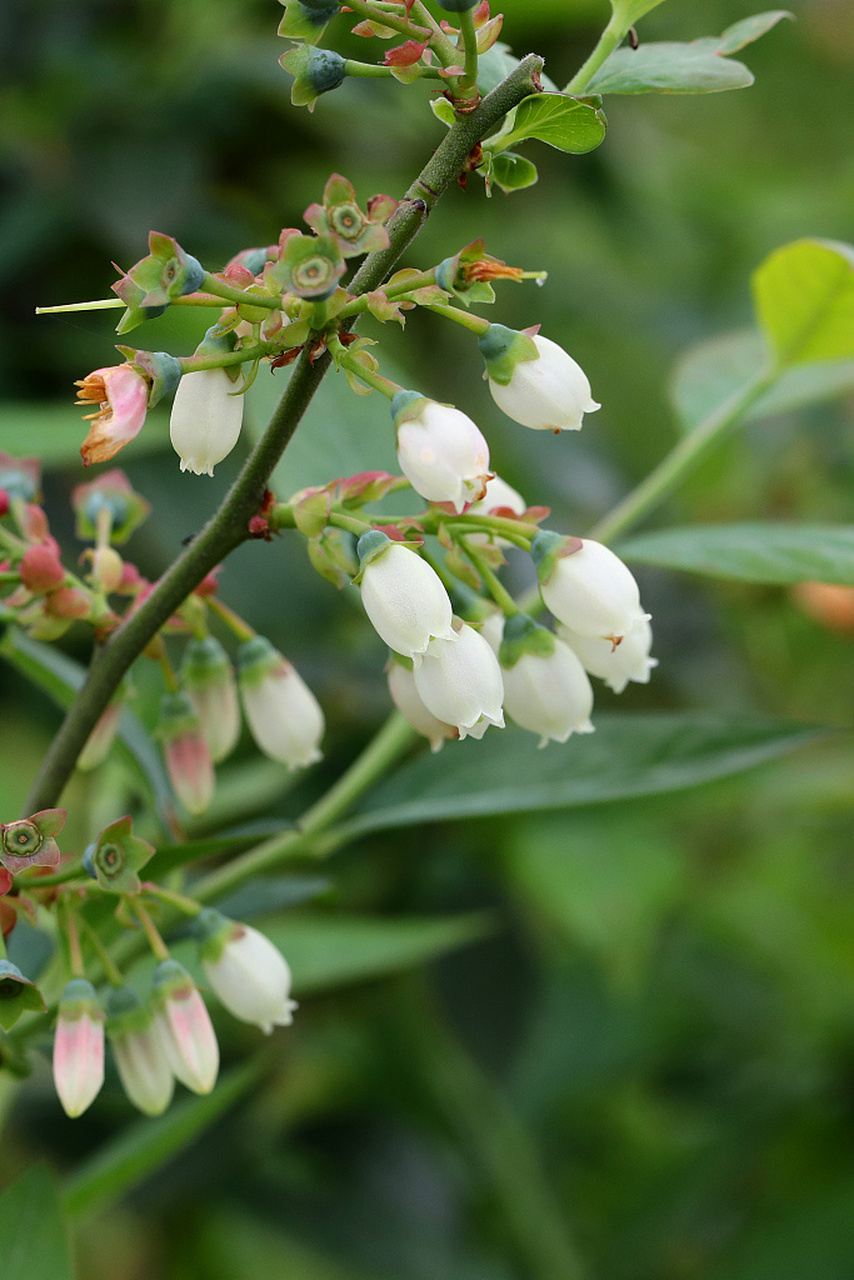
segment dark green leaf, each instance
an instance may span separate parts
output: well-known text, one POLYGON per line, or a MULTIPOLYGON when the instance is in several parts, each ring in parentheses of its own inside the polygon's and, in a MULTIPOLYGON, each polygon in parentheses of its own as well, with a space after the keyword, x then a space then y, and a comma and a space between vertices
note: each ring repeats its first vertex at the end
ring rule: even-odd
MULTIPOLYGON (((676 367, 670 389, 671 398, 684 426, 690 431, 739 390, 748 385, 767 358, 767 343, 757 331, 742 331, 717 337, 688 351, 676 367)), ((816 364, 799 365, 783 372, 771 388, 765 392, 747 413, 747 419, 754 420, 797 409, 854 391, 854 360, 837 360, 816 364)))
POLYGON ((0 1275, 3 1280, 72 1280, 73 1272, 57 1189, 53 1175, 46 1164, 38 1164, 28 1170, 0 1195, 0 1275))
POLYGON ((720 56, 703 41, 693 43, 664 42, 643 44, 636 50, 626 47, 616 49, 593 77, 588 87, 590 91, 598 94, 679 93, 706 93, 751 86, 754 80, 752 73, 742 63, 720 56))
MULTIPOLYGON (((53 647, 32 639, 15 626, 9 626, 0 640, 0 654, 19 671, 50 696, 60 708, 67 709, 85 678, 85 667, 53 647)), ((143 783, 154 801, 165 830, 171 829, 174 806, 171 788, 158 750, 142 723, 132 710, 126 706, 122 712, 115 746, 143 783)))
POLYGON ((590 151, 601 143, 606 133, 606 120, 601 108, 592 102, 555 93, 544 93, 524 99, 516 109, 512 130, 499 139, 503 151, 528 138, 534 138, 563 151, 578 154, 590 151))
POLYGON ((854 526, 757 523, 684 527, 641 535, 619 545, 618 550, 621 557, 631 562, 649 564, 717 577, 759 583, 788 584, 814 580, 854 585, 854 526))
MULTIPOLYGON (((154 1119, 143 1118, 100 1149, 68 1179, 64 1188, 63 1206, 70 1215, 78 1217, 103 1209, 122 1197, 184 1148, 254 1086, 258 1078, 258 1064, 243 1067, 221 1077, 212 1094, 180 1100, 163 1115, 154 1119)), ((42 1275, 48 1280, 54 1280, 52 1273, 48 1271, 21 1273, 21 1280, 32 1280, 42 1275)))
POLYGON ((431 961, 446 952, 484 937, 494 927, 489 913, 479 912, 451 917, 396 919, 354 917, 338 914, 301 912, 272 920, 260 920, 257 925, 280 949, 287 958, 294 974, 294 990, 298 996, 348 983, 379 977, 431 961))
POLYGON ((757 316, 781 367, 821 361, 854 359, 854 247, 838 242, 805 239, 785 245, 770 255, 753 274, 752 283, 757 316))
POLYGON ((373 793, 347 830, 353 834, 422 822, 576 806, 681 789, 745 770, 817 739, 824 730, 766 718, 731 718, 706 714, 653 713, 649 714, 602 714, 595 716, 596 732, 590 737, 574 737, 565 745, 554 745, 539 753, 534 737, 512 729, 491 733, 480 743, 468 741, 447 746, 440 754, 420 756, 373 793))

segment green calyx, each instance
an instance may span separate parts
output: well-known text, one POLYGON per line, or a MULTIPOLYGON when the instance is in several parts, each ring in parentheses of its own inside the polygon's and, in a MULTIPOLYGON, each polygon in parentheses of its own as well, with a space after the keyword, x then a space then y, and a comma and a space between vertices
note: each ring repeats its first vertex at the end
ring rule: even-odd
POLYGON ((216 963, 221 957, 227 945, 243 931, 243 926, 225 916, 214 908, 204 908, 192 921, 192 930, 199 942, 201 959, 210 963, 216 963))
POLYGON ((339 0, 285 0, 285 14, 280 23, 278 34, 285 38, 306 40, 311 43, 317 43, 326 24, 340 9, 339 0))
POLYGON ((331 296, 347 267, 336 240, 333 236, 306 236, 299 234, 288 237, 278 264, 283 270, 288 290, 299 297, 319 301, 331 296))
POLYGON ((132 834, 132 822, 129 815, 125 815, 105 828, 100 834, 97 841, 88 847, 83 858, 84 869, 106 891, 121 894, 135 894, 140 892, 141 886, 138 871, 148 861, 155 851, 153 846, 132 834))
POLYGON ((546 582, 553 572, 555 563, 559 558, 580 551, 583 545, 583 540, 577 537, 560 535, 548 530, 539 530, 531 540, 530 553, 536 566, 540 583, 546 582))
POLYGON ((512 378, 515 367, 519 363, 539 358, 539 353, 533 339, 528 335, 499 324, 491 324, 488 330, 478 341, 478 345, 485 362, 488 378, 502 386, 508 385, 512 378))
POLYGON ((527 653, 548 658, 554 651, 556 639, 552 633, 528 615, 520 613, 506 619, 499 654, 500 665, 505 668, 512 668, 527 653))
POLYGON ((182 682, 188 689, 205 689, 217 686, 229 681, 231 674, 231 664, 223 645, 213 635, 202 638, 194 639, 188 643, 184 652, 180 675, 182 682))
POLYGON ((262 636, 256 635, 242 644, 238 650, 237 661, 239 679, 242 685, 256 684, 279 669, 284 660, 269 640, 262 636))
POLYGON ((392 540, 380 530, 372 529, 362 534, 358 541, 356 549, 360 565, 360 573, 357 578, 361 576, 368 564, 384 551, 392 544, 392 540))
POLYGON ((167 742, 187 733, 196 733, 200 731, 200 723, 198 715, 187 693, 182 690, 164 694, 161 700, 158 721, 154 734, 162 741, 167 742))
POLYGON ((424 406, 428 402, 427 397, 416 391, 401 389, 392 398, 390 402, 391 415, 396 427, 405 422, 412 421, 420 417, 424 406))
POLYGON ((318 49, 310 45, 301 45, 280 56, 279 62, 294 78, 291 94, 292 103, 296 106, 307 105, 311 111, 318 96, 339 87, 346 75, 345 59, 333 51, 318 49))
POLYGON ((150 384, 148 407, 152 408, 164 398, 169 398, 174 394, 182 373, 182 367, 180 361, 169 353, 144 351, 120 346, 119 349, 138 371, 144 375, 150 384))
POLYGON ((8 960, 2 959, 0 963, 0 1027, 6 1031, 10 1030, 24 1012, 44 1012, 46 1007, 41 994, 35 984, 26 979, 18 968, 8 960))
POLYGON ((107 998, 107 1019, 106 1030, 108 1037, 116 1039, 124 1035, 148 1031, 154 1018, 149 1004, 144 1002, 130 986, 112 989, 107 998))
POLYGON ((104 1014, 97 997, 95 989, 91 982, 82 978, 74 978, 67 983, 60 998, 58 1012, 61 1019, 66 1022, 75 1021, 84 1016, 103 1021, 104 1014))
POLYGON ((160 962, 155 969, 152 978, 153 998, 158 1002, 164 1003, 171 998, 179 997, 187 994, 194 989, 194 984, 189 974, 179 962, 170 958, 160 962))

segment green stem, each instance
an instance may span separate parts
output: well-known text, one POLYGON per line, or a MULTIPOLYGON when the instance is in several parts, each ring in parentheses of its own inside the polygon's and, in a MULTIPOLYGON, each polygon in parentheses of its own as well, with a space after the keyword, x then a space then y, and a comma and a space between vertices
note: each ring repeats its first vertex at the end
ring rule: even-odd
POLYGON ((613 542, 657 506, 739 422, 747 411, 776 380, 778 375, 775 369, 765 369, 750 383, 735 393, 709 413, 705 419, 677 444, 649 475, 591 530, 589 536, 599 542, 613 542))
MULTIPOLYGON (((347 59, 344 66, 345 73, 349 76, 368 78, 394 78, 394 69, 390 66, 379 64, 373 64, 347 59)), ((428 78, 437 79, 441 78, 437 68, 419 67, 419 78, 428 78)))
MULTIPOLYGON (((426 271, 417 273, 406 280, 384 288, 383 292, 388 300, 395 300, 421 288, 435 284, 435 268, 426 271)), ((365 294, 345 305, 338 314, 336 319, 340 322, 350 319, 366 312, 369 308, 369 299, 365 294)))
POLYGON ((347 1, 347 7, 364 20, 376 22, 405 36, 409 39, 418 40, 422 33, 418 29, 414 23, 391 12, 385 11, 364 0, 356 0, 351 4, 347 1))
POLYGON ((624 38, 628 29, 618 16, 613 14, 593 51, 574 77, 569 81, 562 93, 576 95, 583 93, 594 74, 621 42, 624 38))
POLYGON ((206 602, 211 611, 223 622, 241 642, 253 639, 256 634, 255 630, 239 616, 236 612, 215 596, 206 597, 206 602))
POLYGON ((451 320, 472 332, 479 337, 484 335, 490 327, 490 322, 483 318, 468 312, 458 307, 436 303, 434 304, 425 304, 423 308, 451 320))
POLYGON ((460 12, 458 16, 464 47, 464 75, 458 79, 458 86, 461 96, 472 96, 477 93, 478 62, 477 35, 474 25, 472 9, 467 9, 460 12))
POLYGON ((483 578, 493 598, 508 618, 519 612, 519 607, 514 599, 501 582, 486 559, 479 551, 477 547, 472 545, 468 538, 462 538, 461 543, 462 550, 478 572, 483 578))
POLYGON ((143 887, 144 891, 169 905, 174 907, 183 914, 190 917, 196 917, 202 909, 199 902, 186 896, 164 888, 152 882, 144 882, 143 887))
POLYGON ((415 738, 415 732, 399 713, 393 713, 370 743, 320 800, 303 814, 296 827, 261 844, 204 877, 193 886, 194 895, 200 903, 216 900, 258 874, 269 871, 285 858, 306 850, 315 836, 329 827, 410 748, 415 738))
POLYGON ((152 952, 157 960, 161 962, 170 959, 170 953, 151 917, 144 905, 136 898, 132 898, 132 907, 142 926, 152 952))
MULTIPOLYGON (((48 752, 26 802, 23 816, 55 805, 74 768, 79 753, 132 662, 190 592, 218 563, 249 538, 248 521, 261 505, 268 478, 291 439, 332 361, 327 352, 312 363, 304 349, 270 422, 218 511, 165 573, 143 605, 116 630, 96 652, 86 678, 48 752)), ((464 170, 471 151, 521 100, 540 90, 539 76, 544 60, 529 54, 472 112, 457 119, 408 190, 388 224, 389 246, 368 255, 348 287, 355 296, 378 288, 418 233, 437 201, 464 170)))
POLYGON ((113 987, 119 988, 124 985, 123 975, 114 962, 109 952, 102 942, 97 932, 84 917, 80 917, 80 922, 83 927, 88 942, 96 954, 107 979, 113 987))
POLYGON ((329 348, 335 358, 337 365, 350 372, 370 387, 378 391, 390 400, 401 390, 400 385, 365 366, 348 354, 346 349, 336 337, 330 335, 327 340, 329 348))
POLYGON ((430 44, 444 67, 456 64, 458 60, 458 51, 436 20, 421 0, 416 0, 410 12, 418 23, 430 31, 430 44))
POLYGON ((283 346, 274 342, 265 342, 246 347, 239 348, 232 352, 222 354, 206 356, 192 356, 179 359, 184 373, 225 367, 257 360, 279 353, 283 350, 283 346))
POLYGON ((243 304, 273 310, 280 308, 282 304, 281 298, 256 293, 252 293, 230 286, 210 273, 206 272, 199 291, 211 293, 216 297, 239 304, 243 304))

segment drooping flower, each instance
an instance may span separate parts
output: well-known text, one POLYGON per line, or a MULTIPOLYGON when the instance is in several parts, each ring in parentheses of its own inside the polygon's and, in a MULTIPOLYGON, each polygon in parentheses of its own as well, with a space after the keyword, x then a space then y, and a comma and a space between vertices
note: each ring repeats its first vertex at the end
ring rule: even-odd
POLYGON ((215 1083, 219 1066, 219 1051, 214 1031, 204 1001, 186 970, 174 959, 160 961, 154 973, 152 1000, 163 1051, 174 1075, 191 1090, 200 1094, 210 1093, 215 1083))
POLYGON ((0 861, 13 875, 30 866, 56 867, 60 861, 60 849, 54 837, 64 826, 67 812, 63 809, 47 809, 32 815, 28 818, 0 825, 0 835, 2 842, 0 849, 0 861))
POLYGON ((291 972, 285 959, 274 944, 263 934, 247 925, 231 920, 214 910, 206 908, 194 921, 195 930, 200 940, 200 958, 206 978, 222 1003, 239 1020, 259 1026, 266 1034, 270 1034, 275 1026, 290 1026, 297 1003, 290 998, 291 972))
POLYGON ((191 814, 200 814, 207 808, 214 794, 215 778, 211 753, 201 729, 201 723, 187 692, 181 691, 164 695, 161 701, 159 718, 156 732, 162 741, 167 771, 178 798, 191 814))
POLYGON ((320 745, 325 729, 325 720, 319 703, 294 667, 264 637, 256 636, 241 646, 238 655, 238 680, 242 704, 253 736, 259 748, 267 755, 291 768, 305 767, 321 759, 320 745))
POLYGON ((643 617, 637 620, 616 646, 610 639, 581 635, 564 626, 559 627, 559 635, 575 652, 586 670, 591 674, 604 680, 615 693, 622 693, 629 682, 648 683, 653 668, 658 665, 658 660, 650 656, 652 629, 647 618, 643 617))
POLYGON ((450 503, 456 512, 461 512, 466 504, 483 498, 489 478, 489 446, 475 423, 458 409, 431 400, 410 391, 400 391, 392 399, 391 410, 396 430, 398 460, 402 471, 417 493, 429 501, 450 503))
POLYGON ((181 460, 180 471, 189 470, 198 475, 213 475, 213 467, 227 456, 237 443, 242 426, 243 394, 233 394, 236 387, 222 367, 184 373, 176 389, 170 420, 170 439, 181 460))
POLYGON ((143 1003, 131 988, 125 987, 111 991, 107 1003, 108 1017, 106 1031, 124 1090, 131 1102, 146 1115, 155 1116, 166 1110, 173 1096, 175 1076, 169 1063, 151 1006, 143 1003))
POLYGON ((230 754, 240 735, 241 721, 236 682, 233 669, 223 646, 214 636, 190 640, 185 650, 181 668, 181 680, 200 719, 202 732, 208 744, 213 761, 217 763, 230 754))
POLYGON ((534 336, 493 324, 478 342, 485 361, 490 391, 497 405, 514 421, 533 429, 576 430, 581 428, 583 414, 597 409, 601 406, 593 400, 588 379, 578 364, 556 343, 539 335, 534 336))
POLYGON ((80 449, 84 465, 108 461, 138 434, 144 423, 148 406, 149 386, 145 377, 128 362, 119 366, 98 369, 75 383, 79 389, 76 403, 80 405, 98 404, 97 412, 84 416, 93 423, 80 449))
POLYGON ((437 574, 416 552, 391 540, 378 529, 362 534, 357 547, 361 565, 359 576, 362 604, 374 628, 390 648, 418 664, 430 641, 436 637, 454 643, 457 637, 452 625, 452 608, 449 596, 437 574))
POLYGON ((638 622, 649 618, 641 606, 637 583, 626 565, 608 548, 594 540, 566 537, 547 531, 539 531, 532 540, 531 553, 536 562, 541 594, 544 602, 557 619, 572 631, 582 635, 607 639, 616 646, 638 622))
POLYGON ((504 691, 504 709, 520 727, 540 735, 540 747, 546 746, 549 740, 565 743, 572 733, 590 733, 594 727, 590 720, 593 704, 593 692, 587 674, 574 652, 546 629, 520 613, 506 620, 500 654, 504 691))
POLYGON ((427 646, 421 663, 413 672, 418 693, 428 710, 442 722, 456 726, 461 740, 467 736, 480 739, 491 724, 501 728, 505 725, 502 706, 504 692, 500 665, 490 645, 476 630, 464 623, 455 623, 456 639, 452 642, 443 638, 432 639, 427 646))
POLYGON ((57 1093, 64 1110, 73 1119, 87 1109, 101 1089, 104 1079, 104 1015, 91 982, 81 978, 74 978, 66 986, 59 1001, 58 1018, 53 1050, 53 1077, 57 1093))
POLYGON ((439 720, 425 705, 418 691, 414 677, 414 671, 394 656, 389 663, 387 673, 389 691, 396 706, 403 716, 416 731, 429 740, 432 752, 438 752, 446 739, 458 739, 460 735, 457 726, 439 720))

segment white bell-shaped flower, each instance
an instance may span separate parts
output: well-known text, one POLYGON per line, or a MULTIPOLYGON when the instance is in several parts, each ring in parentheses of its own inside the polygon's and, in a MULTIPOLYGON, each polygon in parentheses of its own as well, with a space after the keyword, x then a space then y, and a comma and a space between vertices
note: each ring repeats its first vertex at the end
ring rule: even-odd
POLYGON ((264 637, 256 636, 241 646, 238 655, 238 680, 241 700, 252 735, 261 751, 291 768, 305 767, 321 759, 320 745, 325 729, 324 715, 316 698, 294 667, 264 637))
POLYGON ((456 726, 440 721, 425 705, 419 693, 415 682, 414 671, 393 658, 388 665, 387 675, 390 694, 397 708, 412 727, 420 734, 429 740, 432 752, 438 752, 446 739, 458 739, 460 735, 456 726))
POLYGON ((455 642, 440 638, 429 641, 421 664, 414 671, 415 685, 423 703, 438 720, 457 727, 461 740, 467 736, 480 739, 491 724, 503 729, 503 684, 498 660, 489 644, 476 630, 464 623, 457 623, 455 642))
POLYGON ((518 725, 540 736, 540 747, 546 746, 549 740, 565 743, 572 733, 590 733, 595 729, 590 719, 593 706, 593 691, 588 677, 580 661, 569 647, 547 632, 552 642, 552 653, 523 652, 511 666, 502 668, 505 710, 518 725))
POLYGON ((235 394, 235 385, 222 367, 184 373, 175 392, 170 420, 170 439, 181 460, 180 469, 213 476, 213 467, 230 453, 239 439, 243 412, 243 394, 235 394))
POLYGON ((556 343, 542 336, 525 334, 499 325, 492 325, 478 343, 485 360, 490 392, 497 405, 514 421, 533 429, 576 430, 581 428, 583 415, 601 407, 593 398, 588 379, 576 361, 556 343))
POLYGON ((150 1005, 142 1003, 132 988, 124 987, 112 991, 108 999, 108 1018, 106 1030, 122 1085, 130 1101, 143 1113, 150 1116, 160 1115, 168 1107, 174 1092, 175 1078, 163 1047, 162 1039, 150 1005))
POLYGON ((433 638, 457 641, 452 625, 452 607, 447 591, 433 568, 412 549, 393 542, 379 531, 373 530, 361 536, 358 549, 362 566, 359 577, 362 602, 369 619, 379 635, 392 650, 418 663, 433 638))
POLYGON ((542 530, 533 538, 531 550, 537 565, 541 595, 546 606, 559 621, 578 634, 607 639, 616 645, 638 622, 649 618, 641 606, 637 583, 626 565, 607 547, 591 539, 567 538, 542 530))
POLYGON ((428 501, 451 504, 456 512, 461 512, 466 504, 483 497, 489 477, 489 447, 478 427, 468 416, 453 406, 445 405, 407 391, 395 394, 391 407, 396 428, 398 461, 403 473, 417 493, 428 501))
POLYGON ((652 630, 648 619, 644 617, 638 620, 616 645, 611 640, 581 635, 567 627, 559 626, 559 635, 575 652, 586 670, 591 674, 604 680, 615 693, 621 693, 629 682, 648 683, 652 669, 658 665, 658 660, 650 656, 652 640, 652 630))
POLYGON ((291 972, 287 962, 274 944, 263 934, 247 925, 231 920, 214 910, 206 909, 197 918, 196 925, 202 939, 200 955, 203 970, 210 985, 224 1006, 239 1020, 259 1026, 266 1034, 270 1034, 275 1025, 290 1026, 297 1003, 290 998, 291 972))

